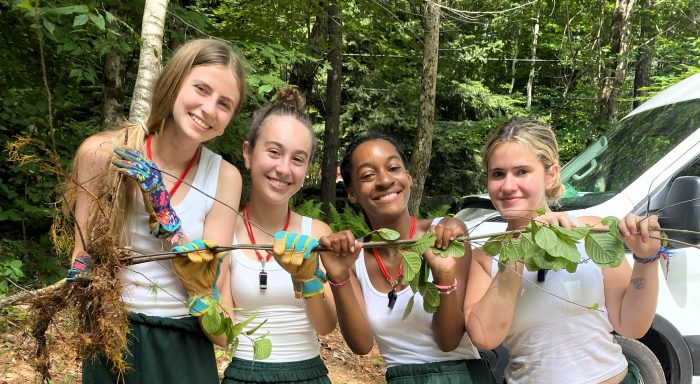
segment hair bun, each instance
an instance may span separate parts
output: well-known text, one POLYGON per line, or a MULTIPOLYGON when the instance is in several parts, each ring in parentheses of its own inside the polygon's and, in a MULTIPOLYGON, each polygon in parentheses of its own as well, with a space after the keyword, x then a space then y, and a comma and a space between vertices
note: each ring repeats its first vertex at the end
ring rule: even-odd
POLYGON ((277 93, 275 102, 281 104, 293 107, 300 111, 304 110, 306 103, 305 98, 298 88, 294 86, 287 86, 280 89, 277 93))

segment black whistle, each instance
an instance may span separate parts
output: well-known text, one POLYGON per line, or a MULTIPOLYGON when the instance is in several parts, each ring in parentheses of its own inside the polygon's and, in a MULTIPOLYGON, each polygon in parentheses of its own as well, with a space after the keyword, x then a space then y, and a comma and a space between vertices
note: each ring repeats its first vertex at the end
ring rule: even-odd
POLYGON ((259 285, 261 290, 267 289, 267 272, 263 270, 259 272, 259 285))
POLYGON ((388 307, 391 309, 393 309, 397 299, 397 294, 394 288, 388 292, 388 307))

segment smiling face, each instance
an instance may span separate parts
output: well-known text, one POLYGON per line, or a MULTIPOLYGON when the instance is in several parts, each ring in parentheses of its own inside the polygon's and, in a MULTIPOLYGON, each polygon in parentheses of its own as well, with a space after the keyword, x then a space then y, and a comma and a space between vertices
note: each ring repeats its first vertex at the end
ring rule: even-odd
POLYGON ((251 147, 248 141, 244 142, 243 154, 246 168, 250 170, 252 183, 251 196, 255 198, 263 198, 273 204, 287 204, 290 198, 301 189, 309 165, 312 147, 312 134, 306 126, 292 116, 272 116, 267 118, 260 128, 255 147, 251 147))
POLYGON ((371 222, 375 222, 374 217, 388 217, 400 215, 407 210, 412 179, 396 147, 388 141, 380 139, 376 139, 364 142, 355 148, 352 157, 350 171, 352 180, 348 193, 349 200, 353 203, 358 203, 367 215, 371 222))
POLYGON ((488 160, 487 179, 487 186, 489 195, 495 207, 509 223, 509 227, 517 227, 527 224, 530 218, 535 216, 535 209, 546 206, 546 190, 552 186, 557 180, 559 171, 558 166, 553 166, 547 172, 542 162, 536 155, 535 152, 526 145, 514 142, 502 142, 492 152, 488 160))
POLYGON ((230 68, 222 65, 201 65, 193 67, 183 81, 172 110, 172 120, 184 135, 200 142, 204 142, 222 134, 232 118, 238 105, 240 97, 238 81, 230 68))

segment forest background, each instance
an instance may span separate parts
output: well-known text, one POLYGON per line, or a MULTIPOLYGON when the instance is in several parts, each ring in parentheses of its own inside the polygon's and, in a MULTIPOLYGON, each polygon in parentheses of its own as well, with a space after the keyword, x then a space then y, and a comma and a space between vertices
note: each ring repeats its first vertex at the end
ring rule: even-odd
POLYGON ((113 128, 129 114, 137 76, 142 41, 141 27, 145 6, 165 6, 162 58, 166 61, 176 47, 192 38, 213 37, 226 40, 248 59, 248 101, 221 138, 210 146, 235 165, 242 165, 241 144, 253 110, 268 101, 282 84, 295 84, 307 95, 308 107, 322 145, 298 202, 313 200, 344 208, 342 195, 335 196, 335 168, 346 144, 358 135, 380 131, 395 136, 415 162, 414 174, 421 184, 411 204, 425 213, 454 202, 462 196, 485 191, 485 178, 480 168, 480 148, 488 132, 514 115, 535 117, 552 124, 557 134, 563 164, 615 124, 617 120, 651 94, 700 70, 700 0, 540 0, 528 1, 310 0, 306 1, 236 0, 84 0, 0 0, 0 211, 0 298, 23 288, 48 285, 64 277, 71 247, 55 243, 54 217, 60 216, 59 172, 46 172, 46 162, 20 162, 17 156, 32 155, 45 160, 56 154, 54 168, 68 169, 74 152, 82 139, 101 130, 113 128), (23 145, 30 141, 41 145, 23 145))

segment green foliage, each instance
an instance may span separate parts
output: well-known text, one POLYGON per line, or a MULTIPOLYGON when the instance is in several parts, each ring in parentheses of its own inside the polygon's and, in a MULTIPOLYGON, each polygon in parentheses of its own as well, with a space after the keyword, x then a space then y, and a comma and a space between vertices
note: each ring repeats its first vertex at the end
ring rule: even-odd
MULTIPOLYGON (((232 318, 224 311, 219 311, 220 303, 211 296, 201 298, 207 305, 207 310, 202 314, 201 323, 204 331, 213 336, 226 335, 226 345, 232 349, 233 355, 239 343, 239 336, 250 338, 267 322, 267 318, 254 327, 244 332, 245 327, 251 323, 257 316, 257 311, 254 312, 244 320, 238 323, 234 324, 232 318)), ((268 337, 269 331, 252 339, 253 343, 255 360, 264 360, 270 356, 272 349, 272 344, 268 337)), ((234 311, 239 309, 233 308, 234 311)))
POLYGON ((624 249, 617 226, 617 219, 613 217, 607 217, 601 222, 609 228, 604 231, 594 230, 591 226, 577 227, 570 230, 556 225, 539 226, 535 219, 521 231, 519 237, 515 239, 511 233, 493 236, 484 243, 482 250, 492 257, 499 255, 499 269, 503 270, 506 265, 502 264, 507 261, 521 261, 530 272, 542 269, 550 269, 554 271, 565 269, 571 273, 575 272, 580 261, 580 254, 576 246, 577 242, 584 241, 586 252, 592 261, 602 267, 615 267, 619 266, 624 257, 624 249))

